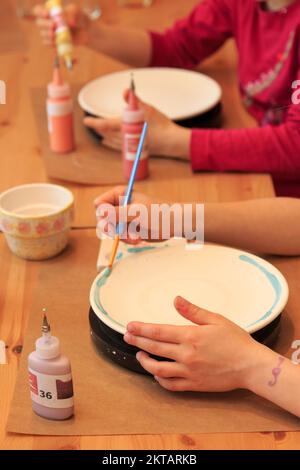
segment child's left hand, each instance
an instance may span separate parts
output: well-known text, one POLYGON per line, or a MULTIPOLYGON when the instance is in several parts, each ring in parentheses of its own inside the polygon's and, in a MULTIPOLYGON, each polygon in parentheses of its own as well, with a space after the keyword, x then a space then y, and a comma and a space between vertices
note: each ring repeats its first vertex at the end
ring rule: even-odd
POLYGON ((154 375, 155 379, 165 388, 172 391, 191 391, 214 392, 227 391, 238 388, 250 388, 252 376, 257 366, 269 352, 268 348, 259 344, 245 331, 227 319, 222 316, 199 308, 178 296, 175 300, 175 307, 182 316, 196 324, 195 326, 177 326, 149 324, 138 322, 132 322, 128 324, 124 339, 127 343, 143 350, 137 354, 137 359, 146 371, 154 375), (165 357, 173 361, 159 361, 152 359, 145 351, 154 355, 165 357))
MULTIPOLYGON (((191 131, 180 126, 175 123, 165 115, 155 108, 139 100, 140 105, 143 109, 145 114, 145 119, 149 125, 147 138, 149 155, 172 156, 181 156, 176 154, 177 151, 181 152, 181 139, 186 147, 189 148, 189 140, 191 131), (183 133, 183 139, 180 138, 183 133), (175 153, 173 147, 176 149, 175 153)), ((118 150, 122 150, 122 143, 121 130, 122 122, 121 118, 106 118, 108 119, 89 117, 85 117, 83 122, 88 127, 92 129, 104 138, 102 143, 108 147, 118 150)), ((125 102, 128 102, 129 96, 129 90, 125 90, 124 95, 125 102)))

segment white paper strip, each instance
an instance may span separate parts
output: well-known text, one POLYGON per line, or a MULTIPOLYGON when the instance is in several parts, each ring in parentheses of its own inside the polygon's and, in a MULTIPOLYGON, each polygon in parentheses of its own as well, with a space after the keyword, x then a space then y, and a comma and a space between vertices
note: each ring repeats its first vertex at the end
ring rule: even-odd
POLYGON ((112 251, 114 240, 111 238, 109 238, 108 237, 101 240, 99 251, 97 262, 97 269, 99 273, 103 268, 108 267, 110 255, 112 251))

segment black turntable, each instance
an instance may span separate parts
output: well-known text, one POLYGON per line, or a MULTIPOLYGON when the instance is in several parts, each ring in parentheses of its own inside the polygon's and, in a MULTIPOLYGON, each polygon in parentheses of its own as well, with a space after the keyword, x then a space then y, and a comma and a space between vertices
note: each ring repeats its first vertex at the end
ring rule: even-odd
MULTIPOLYGON (((90 307, 89 318, 92 339, 98 351, 108 357, 116 363, 132 371, 144 374, 148 374, 141 366, 135 357, 138 349, 124 342, 123 335, 117 332, 104 324, 94 312, 90 307)), ((265 344, 269 346, 273 344, 279 334, 280 328, 280 324, 281 314, 269 324, 260 330, 251 335, 254 339, 261 343, 265 344)), ((158 360, 165 360, 164 358, 151 356, 158 360)))

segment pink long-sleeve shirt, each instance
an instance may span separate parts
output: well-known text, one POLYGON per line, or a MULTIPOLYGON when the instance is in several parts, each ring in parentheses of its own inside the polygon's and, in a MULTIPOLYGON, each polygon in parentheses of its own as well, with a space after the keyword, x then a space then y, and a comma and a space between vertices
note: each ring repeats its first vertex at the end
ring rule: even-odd
POLYGON ((261 3, 255 0, 203 0, 186 19, 181 20, 163 34, 151 33, 152 43, 152 66, 167 66, 193 69, 204 59, 215 51, 230 37, 234 37, 239 55, 238 73, 240 90, 243 101, 249 112, 259 123, 260 127, 249 129, 218 130, 196 129, 192 130, 190 153, 193 170, 263 172, 272 173, 277 195, 300 196, 300 0, 296 0, 288 7, 276 12, 266 10, 261 3))

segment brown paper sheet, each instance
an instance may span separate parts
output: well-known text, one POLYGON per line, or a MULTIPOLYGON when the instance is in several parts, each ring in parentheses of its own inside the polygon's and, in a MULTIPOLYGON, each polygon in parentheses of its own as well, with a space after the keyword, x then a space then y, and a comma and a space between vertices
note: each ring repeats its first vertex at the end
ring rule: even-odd
POLYGON ((16 15, 16 11, 14 3, 10 0, 1 0, 0 27, 0 53, 4 54, 8 53, 17 52, 21 52, 25 51, 27 46, 25 38, 20 26, 20 22, 16 15))
MULTIPOLYGON (((51 435, 110 435, 133 434, 191 433, 272 431, 300 430, 300 420, 247 391, 216 394, 186 393, 173 393, 163 390, 152 378, 139 375, 121 368, 98 354, 91 343, 88 320, 89 299, 89 291, 91 283, 96 274, 95 265, 98 248, 98 241, 91 230, 73 231, 71 245, 60 257, 41 263, 40 272, 34 303, 30 308, 30 315, 19 372, 7 427, 8 431, 17 433, 51 435), (34 341, 39 335, 41 318, 40 311, 45 305, 48 309, 53 331, 61 340, 63 351, 72 361, 75 395, 76 415, 70 420, 62 422, 48 421, 35 415, 31 409, 27 376, 27 356, 34 346, 34 341)), ((294 302, 297 297, 297 277, 300 265, 283 259, 279 266, 291 281, 290 286, 293 299, 284 315, 282 333, 277 346, 286 355, 293 340, 300 337, 300 321, 299 310, 294 302)))
MULTIPOLYGON (((74 122, 76 141, 76 148, 74 151, 64 155, 54 154, 49 147, 49 141, 47 125, 46 108, 46 89, 42 88, 35 88, 31 90, 31 95, 34 114, 41 146, 41 151, 48 177, 88 185, 108 185, 121 184, 125 182, 122 171, 121 153, 109 149, 104 146, 94 137, 88 131, 83 124, 84 113, 78 104, 77 97, 81 86, 73 86, 72 91, 74 103, 74 122)), ((176 176, 180 173, 181 177, 190 176, 191 172, 190 166, 181 161, 173 160, 171 165, 169 159, 152 158, 150 162, 150 170, 151 178, 157 180, 169 178, 176 176)))

